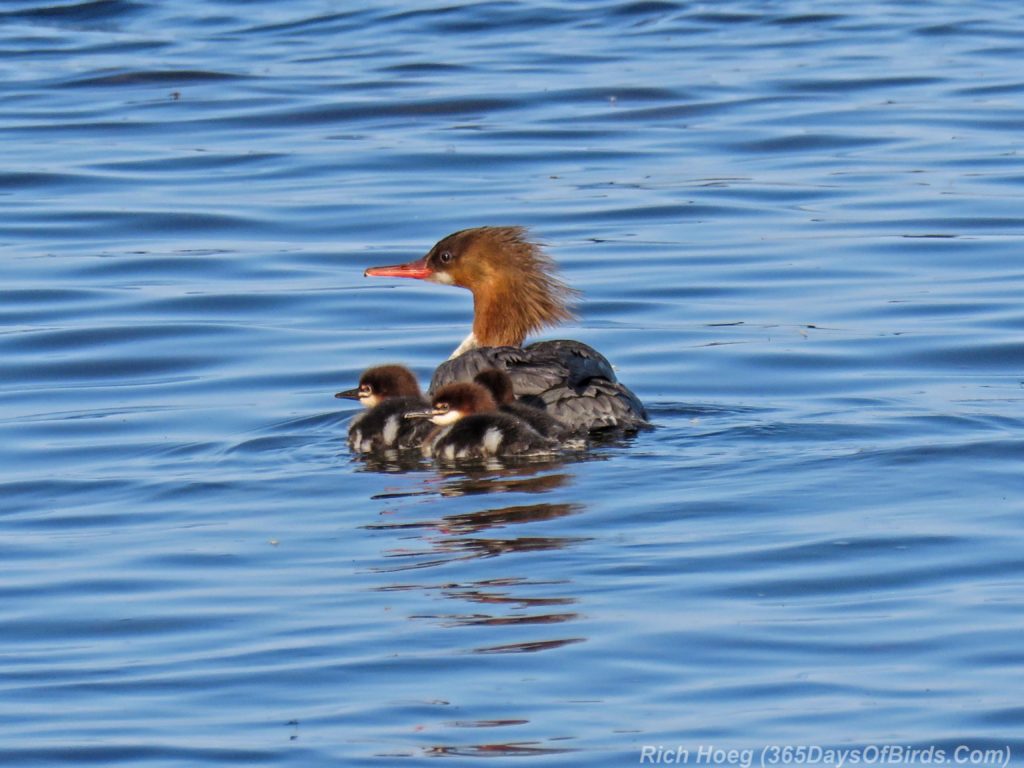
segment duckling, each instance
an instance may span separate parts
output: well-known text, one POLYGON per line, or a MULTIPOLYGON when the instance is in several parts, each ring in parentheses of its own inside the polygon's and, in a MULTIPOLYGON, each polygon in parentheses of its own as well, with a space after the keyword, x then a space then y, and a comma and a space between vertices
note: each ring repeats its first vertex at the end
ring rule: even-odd
POLYGON ((571 429, 540 407, 530 404, 528 400, 516 400, 514 393, 513 382, 506 371, 494 367, 477 373, 473 381, 488 390, 498 405, 498 410, 511 415, 526 423, 543 436, 564 441, 572 435, 571 429))
POLYGON ((418 382, 410 370, 401 365, 383 365, 368 369, 362 374, 357 388, 337 393, 334 397, 357 400, 367 409, 353 418, 348 430, 348 443, 353 453, 368 453, 389 449, 418 448, 431 429, 427 423, 403 418, 407 412, 423 410, 428 404, 421 392, 418 382))
POLYGON ((459 459, 473 459, 553 452, 558 446, 556 441, 540 434, 526 423, 509 414, 500 412, 492 395, 480 384, 465 382, 459 382, 444 386, 433 396, 430 409, 406 414, 406 418, 428 420, 437 427, 423 442, 422 449, 424 456, 450 460, 459 459))

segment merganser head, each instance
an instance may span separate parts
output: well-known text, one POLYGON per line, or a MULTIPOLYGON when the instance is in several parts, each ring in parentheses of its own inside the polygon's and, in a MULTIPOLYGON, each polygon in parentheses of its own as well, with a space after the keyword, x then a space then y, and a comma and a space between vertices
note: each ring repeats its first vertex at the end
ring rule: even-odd
POLYGON ((496 410, 497 406, 491 394, 479 384, 464 382, 460 382, 447 385, 438 390, 432 399, 430 411, 418 411, 405 414, 406 418, 429 418, 435 425, 442 426, 452 424, 464 417, 477 413, 484 413, 496 410))
POLYGON ((358 400, 363 407, 372 408, 387 398, 402 397, 422 397, 419 385, 413 373, 402 365, 383 365, 368 369, 361 375, 358 388, 337 393, 334 397, 358 400))
POLYGON ((520 346, 528 335, 542 328, 557 325, 574 317, 567 305, 579 294, 557 278, 555 264, 538 243, 531 241, 524 227, 509 226, 505 227, 483 227, 458 231, 442 239, 422 258, 405 264, 370 268, 364 271, 364 276, 408 277, 467 288, 474 294, 473 336, 477 346, 520 346))
POLYGON ((493 368, 480 371, 472 380, 489 391, 496 403, 502 405, 515 402, 514 386, 510 376, 505 371, 493 368))

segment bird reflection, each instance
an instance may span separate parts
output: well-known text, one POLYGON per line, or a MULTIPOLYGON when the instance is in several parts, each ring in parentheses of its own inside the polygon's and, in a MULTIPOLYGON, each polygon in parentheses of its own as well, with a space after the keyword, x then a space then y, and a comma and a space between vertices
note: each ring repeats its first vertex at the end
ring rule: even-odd
MULTIPOLYGON (((504 465, 482 465, 436 470, 424 478, 412 476, 413 488, 392 488, 374 498, 387 504, 378 521, 364 526, 387 540, 373 573, 390 580, 374 588, 381 593, 403 592, 412 598, 405 619, 422 624, 422 633, 441 633, 428 640, 432 649, 452 645, 452 652, 491 660, 487 663, 523 665, 523 657, 584 643, 577 586, 563 568, 570 560, 559 555, 590 540, 574 534, 582 527, 573 520, 587 509, 575 500, 564 500, 575 479, 563 460, 504 465), (512 494, 518 504, 486 505, 495 493, 512 494)), ((540 756, 574 752, 556 742, 523 740, 477 731, 477 744, 458 743, 463 739, 446 739, 422 748, 425 756, 540 756)), ((514 730, 530 724, 530 720, 515 716, 482 720, 461 720, 447 725, 448 729, 514 730)))
POLYGON ((429 756, 458 756, 462 757, 473 756, 499 757, 504 756, 535 756, 564 754, 577 751, 576 749, 564 748, 555 748, 542 746, 537 742, 512 742, 514 743, 448 746, 439 745, 427 748, 423 751, 429 756))
POLYGON ((554 640, 524 642, 504 644, 487 647, 473 648, 474 653, 486 654, 507 653, 528 653, 559 648, 570 644, 583 642, 585 638, 566 638, 554 640))
POLYGON ((524 580, 508 579, 496 579, 476 583, 467 588, 444 588, 445 596, 466 601, 487 604, 500 604, 511 605, 518 608, 541 607, 572 604, 576 600, 565 597, 531 597, 509 594, 508 589, 523 584, 552 584, 565 582, 528 582, 524 580))
POLYGON ((414 614, 409 618, 426 618, 438 620, 442 626, 496 626, 518 624, 552 624, 561 623, 578 618, 578 613, 550 613, 544 614, 509 616, 495 616, 484 614, 471 615, 459 614, 446 615, 442 614, 414 614))
MULTIPOLYGON (((471 513, 450 515, 442 518, 439 528, 446 532, 458 534, 475 533, 495 527, 505 527, 511 525, 549 520, 577 513, 582 510, 582 505, 566 503, 559 504, 547 503, 479 510, 471 513)), ((559 480, 559 484, 565 481, 565 476, 549 476, 559 480)))
POLYGON ((449 561, 496 556, 503 553, 561 549, 587 539, 578 537, 520 537, 498 538, 467 536, 463 534, 479 533, 490 529, 560 518, 581 511, 582 505, 566 503, 541 503, 529 505, 503 507, 445 516, 436 521, 399 521, 366 525, 368 530, 411 529, 429 529, 439 534, 425 539, 428 545, 427 550, 393 550, 384 554, 385 558, 412 559, 416 562, 379 568, 378 573, 425 567, 449 561), (439 559, 439 554, 450 554, 450 557, 439 559))
MULTIPOLYGON (((382 554, 389 564, 373 570, 379 573, 394 573, 427 570, 461 561, 482 560, 514 553, 549 552, 567 549, 587 540, 584 536, 496 535, 498 531, 523 532, 522 527, 576 515, 585 509, 578 503, 541 503, 488 508, 446 515, 437 520, 397 521, 367 525, 366 529, 401 531, 419 530, 412 539, 426 546, 394 548, 382 554)), ((570 581, 494 575, 482 579, 438 584, 398 583, 380 587, 380 591, 419 591, 451 601, 459 609, 412 613, 409 619, 431 621, 442 627, 490 627, 510 630, 514 627, 567 625, 580 617, 572 608, 578 599, 565 593, 570 581)), ((472 653, 489 654, 535 652, 582 641, 581 637, 567 636, 539 639, 502 636, 489 643, 467 649, 472 653)), ((543 486, 556 488, 567 482, 568 476, 556 474, 522 478, 500 476, 499 483, 540 481, 543 486)), ((485 478, 461 478, 451 481, 461 485, 487 482, 485 478)))
POLYGON ((499 470, 472 472, 462 471, 439 475, 426 481, 417 488, 383 493, 372 496, 372 500, 394 499, 418 496, 432 496, 453 497, 508 492, 543 493, 556 489, 566 484, 573 476, 566 474, 538 474, 543 468, 534 468, 527 472, 503 468, 499 470))
MULTIPOLYGON (((374 499, 389 498, 436 493, 443 496, 454 496, 512 491, 544 492, 563 484, 567 477, 554 472, 577 463, 609 460, 612 455, 605 450, 588 450, 557 455, 501 457, 482 460, 464 460, 454 463, 436 465, 414 453, 393 451, 386 451, 354 457, 349 460, 356 465, 355 471, 361 473, 394 474, 410 474, 433 470, 431 479, 425 481, 426 488, 397 494, 377 495, 374 499)), ((635 436, 600 437, 592 441, 592 447, 619 448, 629 444, 635 436)))
POLYGON ((461 496, 516 491, 530 493, 544 493, 565 485, 572 476, 567 474, 538 474, 545 470, 552 469, 551 464, 541 467, 530 467, 528 471, 505 468, 488 472, 473 473, 463 472, 442 475, 442 485, 441 494, 445 496, 461 496))

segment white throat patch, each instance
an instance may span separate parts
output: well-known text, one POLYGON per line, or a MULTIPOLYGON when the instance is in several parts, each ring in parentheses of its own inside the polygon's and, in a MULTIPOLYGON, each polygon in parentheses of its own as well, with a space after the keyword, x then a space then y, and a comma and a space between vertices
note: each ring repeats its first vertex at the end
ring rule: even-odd
POLYGON ((439 414, 432 416, 431 420, 435 425, 442 426, 446 426, 456 423, 462 416, 462 412, 455 410, 450 410, 443 414, 439 414))
POLYGON ((428 279, 432 283, 447 285, 453 285, 454 281, 450 274, 446 272, 440 272, 434 271, 428 279))

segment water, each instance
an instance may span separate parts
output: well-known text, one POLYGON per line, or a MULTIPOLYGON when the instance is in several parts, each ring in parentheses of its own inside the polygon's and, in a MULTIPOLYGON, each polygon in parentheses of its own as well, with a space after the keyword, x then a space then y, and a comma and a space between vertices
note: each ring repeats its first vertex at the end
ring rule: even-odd
POLYGON ((1024 319, 1023 11, 1015 3, 605 2, 383 3, 356 10, 334 2, 8 2, 0 10, 0 286, 0 597, 0 756, 4 765, 384 765, 458 756, 464 764, 515 756, 519 765, 635 766, 647 747, 759 750, 770 745, 1009 750, 1011 763, 1022 757, 1024 319), (374 362, 405 361, 424 379, 464 336, 472 313, 468 293, 405 281, 363 280, 363 267, 413 258, 451 230, 488 223, 532 226, 585 297, 578 322, 555 334, 596 345, 648 405, 658 429, 557 462, 458 472, 352 460, 343 441, 352 408, 330 397, 374 362))

